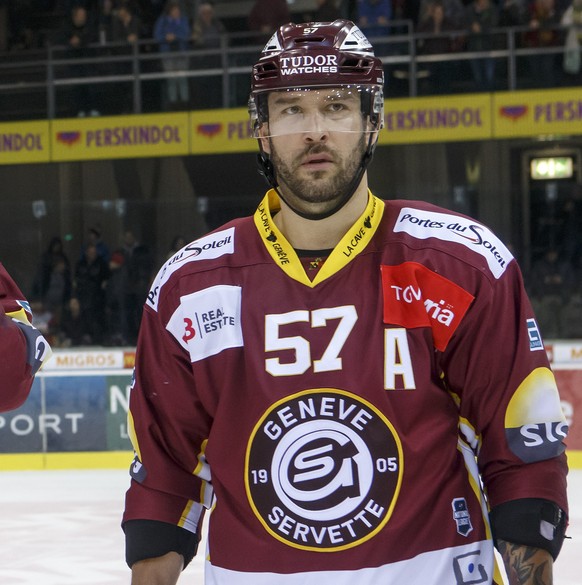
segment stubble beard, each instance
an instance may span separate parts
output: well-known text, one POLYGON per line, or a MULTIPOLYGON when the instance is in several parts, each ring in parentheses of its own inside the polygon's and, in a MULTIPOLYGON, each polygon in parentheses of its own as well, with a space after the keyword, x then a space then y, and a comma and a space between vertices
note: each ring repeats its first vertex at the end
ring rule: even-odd
POLYGON ((338 159, 338 155, 324 145, 318 144, 307 148, 290 162, 284 161, 279 155, 271 140, 270 148, 271 152, 271 159, 276 170, 277 179, 285 197, 289 199, 292 204, 304 209, 305 204, 316 204, 320 207, 333 207, 325 204, 334 203, 342 198, 350 186, 359 168, 366 145, 366 139, 363 133, 356 147, 347 158, 338 159), (300 173, 301 164, 305 156, 319 154, 324 152, 331 154, 333 158, 333 163, 337 168, 336 172, 324 171, 315 171, 310 173, 308 177, 300 173))

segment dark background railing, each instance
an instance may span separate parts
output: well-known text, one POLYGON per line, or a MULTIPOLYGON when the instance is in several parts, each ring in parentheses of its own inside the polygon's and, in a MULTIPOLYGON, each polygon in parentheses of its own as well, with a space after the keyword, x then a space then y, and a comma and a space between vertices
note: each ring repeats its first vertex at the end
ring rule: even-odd
MULTIPOLYGON (((38 49, 0 54, 0 120, 48 119, 75 116, 79 113, 78 97, 88 101, 94 114, 110 115, 196 109, 241 107, 246 105, 252 65, 256 60, 264 43, 257 41, 256 33, 233 32, 222 35, 219 47, 214 49, 193 49, 171 53, 160 53, 154 40, 142 40, 135 43, 99 43, 78 50, 56 45, 38 49), (189 100, 168 104, 164 97, 164 83, 175 78, 186 78, 190 91, 189 100), (163 62, 170 58, 182 58, 184 64, 178 71, 164 71, 163 62)), ((567 27, 553 26, 555 42, 552 46, 536 47, 528 40, 535 31, 526 26, 496 29, 480 36, 483 46, 493 47, 486 51, 470 51, 472 35, 462 30, 438 34, 414 33, 411 21, 394 21, 394 35, 371 39, 385 67, 386 98, 543 88, 582 84, 582 74, 572 75, 563 71, 564 43, 567 27), (493 85, 480 85, 473 76, 472 63, 486 60, 494 63, 495 73, 493 85), (451 49, 446 52, 430 53, 435 40, 444 40, 451 49)))

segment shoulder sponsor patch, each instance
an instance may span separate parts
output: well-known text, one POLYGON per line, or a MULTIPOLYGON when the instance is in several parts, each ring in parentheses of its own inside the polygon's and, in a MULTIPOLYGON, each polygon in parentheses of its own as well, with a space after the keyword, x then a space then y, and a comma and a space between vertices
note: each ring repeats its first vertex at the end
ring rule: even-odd
POLYGON ((526 320, 529 341, 530 345, 530 351, 534 351, 545 350, 544 346, 537 322, 534 318, 531 318, 526 320))
POLYGON ((167 260, 158 273, 147 296, 146 304, 157 311, 160 291, 164 284, 170 279, 171 275, 186 264, 195 261, 205 260, 217 258, 223 255, 234 253, 234 237, 235 227, 208 235, 188 244, 168 260, 167 260))
POLYGON ((401 210, 394 227, 394 232, 404 232, 418 239, 436 238, 440 240, 455 242, 461 244, 485 258, 488 266, 495 278, 500 278, 513 258, 511 253, 499 238, 490 230, 484 226, 464 217, 406 207, 401 210))
POLYGON ((199 361, 207 357, 215 355, 228 348, 243 347, 243 340, 241 322, 241 287, 228 285, 218 285, 181 297, 180 304, 168 322, 166 328, 189 353, 192 362, 199 361))
POLYGON ((512 452, 524 462, 531 463, 556 457, 565 451, 565 441, 568 433, 568 425, 562 409, 560 398, 554 374, 548 367, 539 367, 530 372, 519 385, 512 396, 505 413, 505 431, 507 442, 512 452))
POLYGON ((408 262, 395 266, 381 265, 383 300, 383 322, 409 328, 428 327, 432 329, 434 344, 438 350, 444 351, 475 297, 453 282, 415 262, 408 262))

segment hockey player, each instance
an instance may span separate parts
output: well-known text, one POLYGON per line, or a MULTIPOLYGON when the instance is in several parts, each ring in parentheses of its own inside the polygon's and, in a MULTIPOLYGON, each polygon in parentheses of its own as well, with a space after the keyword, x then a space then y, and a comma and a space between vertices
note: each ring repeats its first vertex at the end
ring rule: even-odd
POLYGON ((39 331, 31 325, 32 315, 29 305, 24 296, 4 267, 0 263, 0 412, 15 409, 22 405, 28 396, 33 382, 34 376, 43 363, 49 358, 52 352, 48 343, 39 331))
POLYGON ((508 249, 488 228, 469 218, 420 202, 382 201, 369 192, 366 172, 383 120, 383 66, 360 30, 350 21, 283 26, 269 41, 253 71, 250 111, 260 150, 259 160, 271 187, 253 217, 236 220, 186 246, 163 265, 148 295, 138 344, 129 418, 135 453, 123 522, 133 585, 173 585, 195 553, 205 510, 210 510, 205 582, 215 585, 426 585, 503 583, 493 547, 500 549, 512 584, 552 583, 552 564, 561 547, 567 521, 565 439, 567 429, 554 379, 517 266, 508 249))

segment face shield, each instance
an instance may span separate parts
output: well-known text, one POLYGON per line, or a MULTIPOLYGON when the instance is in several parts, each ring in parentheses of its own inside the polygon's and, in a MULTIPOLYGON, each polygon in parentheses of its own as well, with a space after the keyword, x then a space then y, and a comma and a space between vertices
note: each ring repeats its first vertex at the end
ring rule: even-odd
POLYGON ((311 133, 322 134, 347 133, 358 134, 369 134, 377 131, 381 128, 383 104, 382 93, 369 86, 346 85, 337 87, 309 88, 292 88, 259 94, 249 105, 254 138, 269 138, 282 136, 303 135, 311 133))

